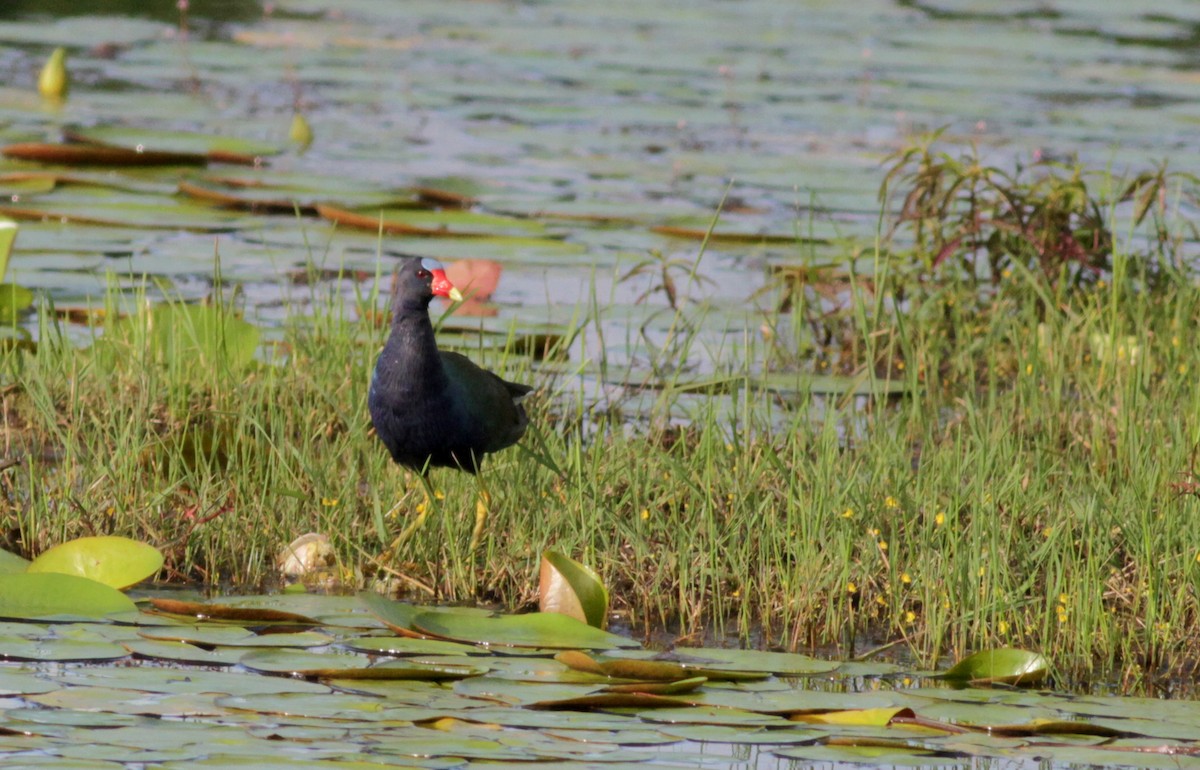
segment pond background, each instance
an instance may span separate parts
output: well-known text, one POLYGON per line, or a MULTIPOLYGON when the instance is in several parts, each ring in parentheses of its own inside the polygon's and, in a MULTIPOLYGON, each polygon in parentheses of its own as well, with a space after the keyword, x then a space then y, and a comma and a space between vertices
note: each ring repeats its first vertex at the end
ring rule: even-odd
MULTIPOLYGON (((1175 170, 1197 169, 1200 8, 1189 2, 806 2, 552 3, 287 0, 274 2, 141 3, 8 1, 0 11, 0 143, 55 140, 62 123, 194 131, 284 144, 294 107, 304 112, 316 137, 309 152, 270 158, 270 173, 339 195, 422 185, 474 195, 486 211, 531 216, 560 246, 518 248, 487 240, 433 241, 349 233, 312 218, 290 216, 227 218, 189 233, 164 216, 162 227, 96 227, 24 223, 8 279, 47 293, 62 305, 96 303, 111 271, 133 285, 139 276, 170 278, 173 292, 192 298, 208 293, 216 249, 226 280, 242 284, 251 318, 268 325, 297 310, 297 294, 283 276, 306 265, 387 273, 398 254, 489 258, 505 264, 493 327, 562 328, 594 296, 603 308, 606 354, 625 361, 638 335, 660 339, 671 321, 653 271, 620 280, 643 260, 697 260, 699 244, 652 233, 650 225, 673 224, 705 229, 720 207, 719 230, 804 236, 817 242, 708 245, 694 280, 676 287, 706 308, 700 320, 714 360, 725 334, 756 329, 771 302, 755 294, 768 281, 770 265, 844 261, 870 251, 879 228, 881 160, 917 134, 945 127, 947 143, 978 146, 983 159, 1006 169, 1059 157, 1119 175, 1169 161, 1175 170), (34 93, 37 71, 53 46, 68 46, 74 87, 62 109, 50 109, 34 93)), ((74 190, 47 195, 45 203, 106 203, 108 192, 74 190)), ((28 169, 29 164, 5 159, 0 173, 28 169)))

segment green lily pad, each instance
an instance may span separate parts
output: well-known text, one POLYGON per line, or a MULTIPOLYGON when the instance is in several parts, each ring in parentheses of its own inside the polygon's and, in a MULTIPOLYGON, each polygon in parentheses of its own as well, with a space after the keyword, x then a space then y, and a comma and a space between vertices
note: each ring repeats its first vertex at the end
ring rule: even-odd
POLYGON ((270 673, 285 673, 290 675, 328 679, 416 680, 425 681, 451 681, 484 674, 488 669, 484 666, 459 666, 429 665, 404 661, 393 661, 375 666, 369 665, 370 661, 366 656, 330 652, 314 653, 280 650, 262 650, 246 654, 240 661, 241 665, 252 670, 270 673))
POLYGON ((130 149, 140 152, 190 153, 200 155, 217 162, 233 162, 252 166, 256 157, 275 155, 281 152, 281 148, 272 144, 234 137, 206 134, 195 132, 154 130, 125 126, 111 125, 69 129, 63 133, 70 141, 75 142, 130 149))
POLYGON ((161 612, 197 618, 203 620, 228 620, 246 623, 285 623, 297 625, 319 625, 319 621, 297 613, 271 608, 247 606, 237 606, 221 603, 191 602, 159 597, 150 597, 150 605, 161 612))
POLYGON ((332 637, 326 634, 310 631, 291 633, 256 634, 245 628, 234 626, 205 625, 201 626, 173 626, 142 629, 138 633, 143 638, 161 641, 174 641, 207 646, 256 647, 292 647, 303 648, 323 646, 333 641, 332 637))
POLYGON ((535 613, 486 618, 445 613, 426 612, 413 619, 413 628, 431 635, 448 639, 479 644, 556 649, 606 649, 641 646, 632 640, 602 631, 565 615, 554 613, 535 613))
POLYGON ((360 637, 343 641, 342 645, 350 649, 368 653, 400 656, 417 655, 482 655, 485 651, 475 646, 441 640, 403 637, 360 637))
POLYGON ((6 273, 13 246, 19 229, 17 223, 9 219, 0 217, 0 279, 2 279, 6 273))
POLYGON ((178 370, 203 372, 237 370, 251 362, 261 337, 260 329, 223 308, 179 303, 158 304, 148 311, 120 320, 103 339, 97 350, 108 355, 140 355, 140 350, 147 349, 153 360, 178 370))
POLYGON ((176 641, 164 641, 148 639, 123 640, 120 645, 137 657, 172 662, 185 665, 214 666, 235 666, 245 654, 244 649, 236 647, 206 649, 186 642, 176 641))
POLYGON ((59 573, 86 577, 117 589, 126 588, 156 574, 163 564, 163 555, 150 545, 120 536, 95 536, 79 538, 56 546, 39 555, 27 568, 30 573, 59 573))
POLYGON ((0 657, 10 660, 37 661, 110 661, 126 657, 130 654, 120 645, 98 640, 83 640, 64 638, 45 637, 37 639, 31 639, 12 637, 0 637, 0 657))
POLYGON ((29 289, 10 283, 0 283, 0 323, 9 324, 15 323, 24 311, 28 310, 33 305, 34 295, 29 289))
POLYGON ((103 583, 75 575, 48 572, 0 575, 0 617, 17 618, 50 618, 64 616, 96 618, 112 613, 136 610, 136 604, 121 592, 103 583))
POLYGON ((0 549, 0 574, 8 574, 21 573, 25 572, 31 561, 5 550, 0 549))
POLYGON ((838 663, 793 653, 719 648, 701 648, 677 647, 668 658, 687 668, 751 672, 768 672, 783 676, 794 676, 827 672, 838 668, 838 663))

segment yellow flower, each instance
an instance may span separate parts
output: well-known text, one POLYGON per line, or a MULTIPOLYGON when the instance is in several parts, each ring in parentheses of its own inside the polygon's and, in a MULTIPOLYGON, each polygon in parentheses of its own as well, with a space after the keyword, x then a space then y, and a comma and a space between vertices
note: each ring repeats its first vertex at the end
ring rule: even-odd
POLYGON ((878 537, 880 530, 876 528, 868 528, 867 531, 868 535, 872 537, 878 537))
POLYGON ((981 578, 985 576, 986 572, 986 565, 982 566, 980 566, 978 570, 978 576, 981 578))
POLYGON ((1030 363, 1026 365, 1025 370, 1026 374, 1028 375, 1033 373, 1033 367, 1032 363, 1030 363))
POLYGON ((645 508, 640 511, 640 516, 642 520, 646 520, 650 517, 650 513, 648 509, 645 508))
POLYGON ((855 514, 852 508, 846 508, 841 514, 842 517, 847 519, 852 518, 855 514))
POLYGON ((333 498, 322 497, 321 502, 322 506, 327 507, 336 507, 339 503, 339 499, 333 498))
POLYGON ((912 580, 911 575, 907 572, 903 572, 900 577, 901 582, 906 585, 911 584, 912 580))
POLYGON ((910 611, 905 611, 905 622, 910 624, 915 622, 916 616, 914 612, 910 611))
POLYGON ((1067 605, 1069 602, 1070 596, 1066 593, 1060 593, 1058 600, 1061 605, 1067 605))
POLYGON ((935 516, 935 526, 939 527, 943 525, 945 521, 945 515, 943 511, 938 511, 935 516))
POLYGON ((879 540, 877 544, 878 548, 882 551, 886 551, 888 548, 888 544, 886 540, 879 540))
POLYGON ((899 502, 893 497, 889 495, 889 496, 885 498, 884 504, 885 508, 891 509, 895 509, 899 507, 899 502))
POLYGON ((851 581, 846 584, 847 593, 853 594, 857 592, 858 589, 855 583, 851 581))
POLYGON ((1007 621, 1001 620, 998 624, 999 634, 1008 634, 1009 625, 1007 621))

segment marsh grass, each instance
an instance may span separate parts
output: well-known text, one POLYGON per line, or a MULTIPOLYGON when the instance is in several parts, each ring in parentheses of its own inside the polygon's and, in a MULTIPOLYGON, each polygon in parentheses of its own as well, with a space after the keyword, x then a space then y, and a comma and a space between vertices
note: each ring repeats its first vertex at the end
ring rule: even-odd
MULTIPOLYGON (((929 666, 984 646, 1011 645, 1041 650, 1057 663, 1060 682, 1108 681, 1139 690, 1191 670, 1200 631, 1200 391, 1194 330, 1200 327, 1200 291, 1179 273, 1157 276, 1150 292, 1138 267, 1118 259, 1113 278, 1063 294, 1028 270, 1012 269, 984 296, 970 280, 922 281, 903 304, 884 301, 890 266, 879 266, 871 286, 851 275, 835 339, 856 338, 838 365, 909 386, 906 397, 782 397, 747 387, 766 360, 789 366, 775 339, 749 335, 723 363, 728 393, 699 398, 680 377, 664 377, 650 421, 631 421, 616 408, 597 412, 581 378, 541 374, 528 359, 480 341, 471 356, 508 377, 538 384, 530 431, 522 446, 491 458, 485 470, 494 498, 490 537, 475 557, 467 552, 476 486, 465 474, 435 471, 434 484, 444 494, 427 526, 395 554, 385 548, 421 499, 415 481, 393 466, 369 431, 365 387, 385 330, 370 311, 379 305, 378 288, 352 299, 319 295, 242 369, 155 357, 137 324, 117 335, 112 321, 82 348, 43 307, 36 351, 10 350, 2 356, 4 455, 23 461, 3 472, 1 507, 7 548, 29 555, 80 534, 119 533, 148 541, 166 552, 163 579, 200 581, 223 590, 249 590, 275 581, 275 557, 286 543, 307 530, 330 534, 338 554, 334 581, 349 588, 385 582, 420 598, 479 599, 521 608, 534 601, 539 553, 552 546, 595 567, 636 633, 663 628, 694 638, 735 634, 795 648, 835 648, 848 658, 893 642, 929 666), (690 419, 683 425, 663 418, 682 406, 690 419)), ((672 297, 674 335, 652 351, 660 371, 677 372, 663 356, 695 353, 695 307, 672 297)), ((761 322, 778 333, 793 321, 775 315, 761 322)))

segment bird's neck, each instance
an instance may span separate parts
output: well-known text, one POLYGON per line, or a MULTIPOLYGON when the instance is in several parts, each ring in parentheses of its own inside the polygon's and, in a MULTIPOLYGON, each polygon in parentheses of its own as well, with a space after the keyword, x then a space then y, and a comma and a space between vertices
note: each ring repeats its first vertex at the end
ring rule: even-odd
POLYGON ((437 347, 434 331, 426 308, 421 308, 416 312, 397 312, 394 316, 389 337, 381 353, 377 366, 376 375, 404 390, 409 390, 422 387, 443 388, 446 382, 446 376, 437 347))

